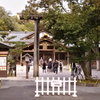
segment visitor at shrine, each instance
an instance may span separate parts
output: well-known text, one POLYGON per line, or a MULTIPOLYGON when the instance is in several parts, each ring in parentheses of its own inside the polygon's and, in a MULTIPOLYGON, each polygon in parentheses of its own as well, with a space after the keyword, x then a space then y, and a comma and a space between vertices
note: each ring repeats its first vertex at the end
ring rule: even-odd
POLYGON ((48 63, 48 72, 51 72, 52 66, 52 62, 50 60, 48 63))
POLYGON ((73 76, 75 71, 76 74, 76 65, 73 61, 73 63, 71 63, 71 76, 73 76))
POLYGON ((23 66, 23 62, 21 62, 21 66, 23 66))
POLYGON ((43 61, 43 65, 42 66, 43 72, 47 73, 46 72, 46 65, 45 61, 43 61))
POLYGON ((30 70, 30 61, 28 64, 28 73, 30 70))
POLYGON ((40 66, 42 66, 43 60, 41 56, 40 62, 40 66))
POLYGON ((60 72, 62 72, 62 63, 61 60, 59 66, 60 64, 60 72))
POLYGON ((58 71, 58 63, 56 59, 54 63, 53 62, 54 73, 56 73, 57 75, 58 71))
POLYGON ((49 62, 52 61, 51 57, 50 59, 49 57, 49 62))

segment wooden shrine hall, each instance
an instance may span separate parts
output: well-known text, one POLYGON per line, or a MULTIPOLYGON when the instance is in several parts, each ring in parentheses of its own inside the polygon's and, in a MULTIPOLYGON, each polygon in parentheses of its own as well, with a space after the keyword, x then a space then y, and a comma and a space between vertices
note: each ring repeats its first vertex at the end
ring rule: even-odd
MULTIPOLYGON (((48 34, 44 34, 39 40, 39 60, 42 56, 42 59, 46 61, 47 63, 50 57, 51 58, 53 62, 56 58, 56 60, 63 62, 64 66, 65 65, 69 63, 69 53, 64 51, 58 51, 56 47, 54 46, 54 42, 51 37, 48 36, 48 34)), ((34 56, 34 40, 33 42, 27 45, 28 46, 23 49, 24 51, 20 56, 20 64, 21 62, 25 63, 25 59, 24 61, 23 57, 26 53, 27 54, 28 54, 33 57, 33 60, 34 58, 33 54, 34 56)), ((30 34, 29 36, 22 38, 22 39, 26 40, 24 39, 29 39, 30 34)))

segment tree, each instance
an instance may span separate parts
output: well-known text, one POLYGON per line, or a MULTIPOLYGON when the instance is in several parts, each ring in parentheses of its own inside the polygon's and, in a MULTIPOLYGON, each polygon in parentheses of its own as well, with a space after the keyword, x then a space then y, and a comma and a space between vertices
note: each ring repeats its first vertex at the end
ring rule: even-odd
POLYGON ((11 39, 15 38, 17 36, 14 36, 8 37, 9 33, 4 32, 0 33, 0 38, 1 36, 0 41, 7 44, 12 45, 12 47, 9 47, 9 49, 8 53, 9 51, 8 60, 10 62, 10 66, 9 73, 12 73, 12 68, 14 68, 15 68, 15 75, 16 77, 16 61, 18 57, 23 51, 22 49, 26 46, 28 45, 24 43, 26 42, 19 42, 21 41, 16 42, 12 42, 11 39), (15 66, 15 67, 14 67, 14 66, 15 66))
MULTIPOLYGON (((86 62, 96 59, 99 57, 99 53, 95 51, 97 50, 96 47, 98 47, 99 39, 100 37, 97 31, 98 30, 99 32, 99 20, 100 18, 98 13, 99 11, 99 6, 94 5, 90 2, 86 0, 84 0, 81 2, 80 3, 76 0, 63 0, 65 1, 59 0, 42 0, 39 2, 38 3, 33 0, 33 2, 30 0, 29 2, 28 11, 30 8, 31 12, 33 9, 36 12, 37 9, 42 8, 44 12, 41 13, 41 15, 43 19, 41 22, 41 29, 52 34, 54 39, 57 40, 61 40, 59 41, 65 45, 65 46, 71 44, 72 46, 66 51, 69 51, 71 53, 71 57, 70 57, 72 61, 80 63, 82 67, 84 74, 87 79, 89 79, 91 78, 89 74, 85 65, 86 65, 86 62), (74 4, 72 8, 72 13, 68 12, 65 6, 62 4, 68 1, 75 3, 74 4), (86 53, 86 52, 89 52, 87 56, 86 53)), ((32 13, 28 13, 28 15, 32 14, 36 14, 34 12, 32 13)))
POLYGON ((0 6, 0 31, 10 31, 8 30, 14 31, 15 30, 19 30, 18 27, 17 23, 15 19, 16 18, 11 17, 9 12, 7 12, 4 8, 0 6))
POLYGON ((1 18, 0 19, 0 31, 6 31, 8 28, 5 24, 4 20, 1 18))
POLYGON ((15 68, 14 66, 15 73, 15 77, 16 75, 16 63, 18 59, 19 55, 24 51, 22 49, 28 45, 24 43, 26 42, 17 41, 19 42, 15 42, 13 48, 11 49, 9 49, 9 55, 10 55, 12 60, 14 60, 15 68))

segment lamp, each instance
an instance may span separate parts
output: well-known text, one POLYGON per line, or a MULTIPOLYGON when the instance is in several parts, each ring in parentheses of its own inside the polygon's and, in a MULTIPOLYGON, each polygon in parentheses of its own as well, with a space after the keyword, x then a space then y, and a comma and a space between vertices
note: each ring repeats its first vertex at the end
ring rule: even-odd
POLYGON ((29 62, 29 56, 27 54, 25 57, 25 61, 26 63, 29 62))

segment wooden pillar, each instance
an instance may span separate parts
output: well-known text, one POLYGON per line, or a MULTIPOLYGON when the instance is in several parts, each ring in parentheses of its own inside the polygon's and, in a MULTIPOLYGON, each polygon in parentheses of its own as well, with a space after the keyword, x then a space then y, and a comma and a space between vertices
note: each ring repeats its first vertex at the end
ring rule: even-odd
POLYGON ((45 56, 43 52, 43 60, 45 60, 45 56))
POLYGON ((26 62, 26 79, 28 79, 28 62, 26 62))
POLYGON ((35 19, 35 29, 34 42, 34 66, 33 77, 39 77, 39 25, 38 27, 39 21, 40 21, 38 17, 35 19))
POLYGON ((69 52, 67 52, 67 64, 69 64, 69 52))
POLYGON ((20 65, 22 62, 22 52, 20 55, 20 65))

